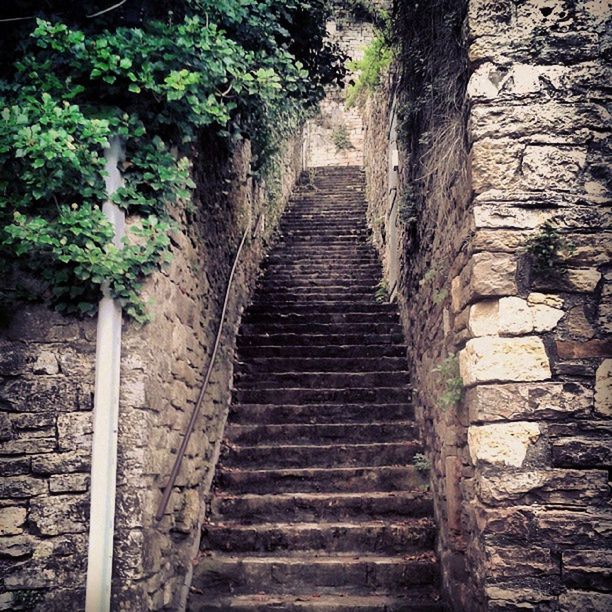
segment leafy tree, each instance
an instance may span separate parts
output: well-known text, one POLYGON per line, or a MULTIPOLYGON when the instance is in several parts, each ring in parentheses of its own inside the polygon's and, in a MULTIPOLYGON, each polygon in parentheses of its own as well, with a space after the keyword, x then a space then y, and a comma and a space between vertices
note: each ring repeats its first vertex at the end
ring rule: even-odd
POLYGON ((322 98, 325 85, 343 80, 343 56, 324 40, 327 9, 323 0, 174 0, 127 0, 123 2, 33 2, 20 0, 3 17, 0 28, 5 61, 0 74, 0 257, 15 262, 42 282, 42 294, 65 312, 94 313, 102 284, 108 280, 112 293, 123 301, 129 314, 139 321, 146 319, 139 292, 143 279, 168 257, 170 223, 166 206, 189 199, 194 185, 190 169, 191 152, 203 130, 229 140, 240 136, 252 139, 257 171, 264 171, 283 136, 322 98), (125 143, 124 186, 113 196, 117 204, 140 217, 122 249, 113 246, 111 229, 100 209, 105 199, 104 152, 112 135, 119 135, 125 143))

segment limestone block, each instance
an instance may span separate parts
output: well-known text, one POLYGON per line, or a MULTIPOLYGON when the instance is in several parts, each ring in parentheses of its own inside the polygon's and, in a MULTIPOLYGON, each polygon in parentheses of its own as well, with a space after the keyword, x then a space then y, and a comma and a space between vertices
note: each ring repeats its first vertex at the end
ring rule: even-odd
POLYGON ((599 129, 601 125, 607 125, 610 120, 610 112, 605 108, 597 104, 586 103, 578 105, 570 105, 555 101, 534 103, 511 106, 507 104, 475 104, 471 109, 470 131, 472 139, 476 141, 488 138, 516 138, 529 139, 531 143, 538 142, 549 144, 554 133, 556 142, 574 142, 583 143, 585 139, 592 136, 592 128, 599 129))
POLYGON ((26 498, 47 493, 47 484, 45 480, 26 476, 17 476, 0 479, 0 498, 26 498))
POLYGON ((484 589, 489 600, 487 610, 493 610, 497 611, 506 610, 551 610, 555 608, 551 607, 556 603, 556 596, 543 589, 542 591, 524 587, 518 588, 513 588, 493 586, 488 586, 484 589))
POLYGON ((498 332, 503 335, 518 335, 530 333, 534 331, 539 332, 549 331, 555 328, 560 319, 564 316, 564 311, 542 304, 531 304, 527 301, 517 297, 506 297, 499 300, 499 327, 498 332))
POLYGON ((498 139, 487 138, 473 143, 471 154, 471 171, 473 188, 476 193, 481 193, 489 189, 507 187, 515 181, 520 169, 521 158, 523 147, 510 139, 498 139))
POLYGON ((596 467, 605 468, 612 467, 612 449, 609 442, 610 438, 609 432, 606 439, 598 439, 590 437, 565 437, 554 441, 552 445, 552 461, 554 466, 594 468, 596 467))
POLYGON ((75 451, 62 453, 51 453, 44 455, 33 457, 31 463, 31 468, 33 473, 47 475, 52 474, 76 472, 88 472, 90 468, 90 464, 91 458, 89 452, 85 449, 80 449, 75 451))
POLYGON ((550 146, 527 146, 524 151, 521 168, 525 184, 531 189, 543 190, 562 187, 566 189, 578 190, 580 184, 580 178, 586 164, 586 148, 572 149, 550 146))
POLYGON ((601 503, 606 501, 608 496, 608 478, 606 470, 573 470, 555 469, 553 470, 537 470, 489 475, 480 474, 477 479, 477 488, 480 499, 486 504, 493 505, 508 501, 525 504, 536 503, 547 503, 582 506, 587 500, 592 503, 601 503))
POLYGON ((595 411, 600 414, 606 417, 612 416, 612 359, 605 359, 598 368, 596 373, 595 390, 595 411))
POLYGON ((595 333, 595 329, 586 316, 585 305, 581 304, 582 305, 575 306, 569 309, 563 325, 564 337, 568 336, 573 339, 588 340, 594 337, 595 333))
POLYGON ((461 377, 465 386, 489 382, 539 381, 550 379, 551 373, 548 358, 542 341, 539 337, 501 338, 488 336, 469 340, 459 355, 461 377))
POLYGON ((19 536, 6 537, 0 538, 0 555, 14 558, 23 557, 29 554, 31 554, 34 549, 34 542, 33 538, 27 535, 17 535, 19 536))
POLYGON ((531 383, 484 385, 478 385, 467 390, 464 401, 469 407, 470 419, 471 423, 505 420, 536 419, 557 419, 572 416, 585 416, 589 414, 593 403, 593 391, 588 387, 575 383, 545 382, 547 383, 531 383))
POLYGON ((599 310, 597 319, 597 323, 602 332, 608 334, 612 334, 612 284, 609 280, 603 285, 599 306, 599 310))
POLYGON ((471 335, 477 337, 482 336, 497 335, 499 331, 499 300, 490 300, 475 303, 469 307, 468 329, 471 335))
POLYGON ((50 492, 55 493, 84 492, 88 490, 90 478, 89 474, 72 473, 68 474, 59 474, 50 476, 49 487, 50 492))
POLYGON ((7 506, 9 507, 0 508, 0 536, 18 535, 23 533, 23 526, 25 522, 27 513, 26 508, 15 506, 7 506))
POLYGON ((522 578, 528 576, 548 576, 559 573, 559 567, 553 558, 550 550, 546 548, 539 548, 535 546, 526 547, 508 546, 493 546, 489 545, 485 547, 486 561, 486 574, 500 578, 522 578))
POLYGON ((87 531, 87 524, 86 517, 88 510, 88 500, 86 496, 68 495, 61 495, 49 497, 36 498, 31 502, 30 515, 30 520, 42 534, 51 536, 70 533, 82 533, 87 531))
POLYGON ((563 359, 584 359, 602 357, 607 357, 612 355, 612 339, 608 340, 593 339, 586 341, 565 341, 557 340, 555 344, 558 356, 563 359))
POLYGON ((470 34, 470 38, 476 38, 481 36, 496 35, 501 31, 506 30, 511 20, 511 6, 502 0, 473 0, 469 2, 468 19, 468 26, 470 34))
POLYGON ((577 586, 588 589, 591 588, 606 590, 612 579, 612 573, 610 561, 612 558, 612 550, 583 549, 581 550, 570 549, 563 551, 562 556, 563 572, 565 581, 573 586, 577 586))
POLYGON ((530 305, 545 305, 554 308, 559 309, 563 307, 564 301, 561 297, 554 295, 532 292, 527 296, 527 300, 530 305))
POLYGON ((494 464, 521 467, 525 459, 528 448, 540 437, 540 428, 535 422, 518 422, 473 426, 468 428, 468 444, 470 454, 473 464, 483 461, 494 464))
POLYGON ((75 413, 59 414, 57 420, 58 442, 58 450, 72 450, 82 448, 89 448, 91 445, 91 435, 93 431, 92 413, 86 412, 73 412, 75 413))
POLYGON ((470 283, 473 293, 479 296, 507 295, 515 292, 516 288, 515 278, 516 270, 516 261, 512 258, 505 255, 486 253, 477 253, 472 258, 473 264, 470 283))
POLYGON ((506 206, 498 203, 490 204, 483 203, 473 207, 474 223, 476 228, 513 228, 522 230, 527 229, 535 229, 554 216, 554 211, 538 208, 534 209, 530 208, 523 208, 516 206, 506 206))
POLYGON ((33 366, 33 372, 36 374, 44 374, 53 375, 59 373, 59 365, 58 360, 55 354, 49 351, 41 351, 36 361, 33 366))
POLYGON ((559 612, 600 612, 612 609, 612 594, 608 593, 601 593, 593 591, 569 590, 559 595, 559 612))

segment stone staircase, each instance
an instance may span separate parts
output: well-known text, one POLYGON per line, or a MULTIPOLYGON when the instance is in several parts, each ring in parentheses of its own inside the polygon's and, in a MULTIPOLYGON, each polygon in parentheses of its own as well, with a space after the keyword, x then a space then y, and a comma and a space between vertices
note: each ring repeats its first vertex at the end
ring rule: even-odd
POLYGON ((402 332, 395 306, 376 301, 380 267, 366 228, 363 172, 356 167, 317 169, 314 185, 299 187, 281 224, 282 240, 267 260, 267 269, 240 329, 233 401, 226 431, 226 446, 219 465, 207 524, 204 529, 200 562, 194 570, 189 610, 313 610, 322 611, 410 610, 419 611, 442 610, 437 588, 438 568, 434 552, 435 529, 427 480, 413 465, 414 455, 422 451, 411 407, 402 332))

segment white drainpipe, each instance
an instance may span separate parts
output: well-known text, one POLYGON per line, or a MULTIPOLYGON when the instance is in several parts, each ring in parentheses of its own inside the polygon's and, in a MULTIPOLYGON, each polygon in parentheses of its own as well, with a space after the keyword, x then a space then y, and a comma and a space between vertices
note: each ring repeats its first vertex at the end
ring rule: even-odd
MULTIPOLYGON (((115 509, 120 370, 122 312, 118 301, 111 298, 107 283, 103 288, 103 296, 99 305, 97 328, 91 474, 91 496, 86 593, 86 612, 107 612, 110 608, 115 509)), ((121 176, 117 166, 121 156, 120 139, 114 138, 106 152, 106 191, 109 198, 121 186, 121 176)), ((120 248, 125 229, 125 214, 114 204, 108 201, 103 205, 103 212, 114 227, 114 244, 120 248)))

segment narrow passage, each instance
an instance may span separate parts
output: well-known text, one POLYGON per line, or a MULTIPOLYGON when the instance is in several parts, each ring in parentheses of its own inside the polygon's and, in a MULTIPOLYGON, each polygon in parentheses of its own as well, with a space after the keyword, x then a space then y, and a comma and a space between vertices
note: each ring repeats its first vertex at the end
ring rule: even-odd
POLYGON ((218 469, 210 517, 203 536, 202 557, 194 573, 189 610, 416 610, 423 612, 442 609, 437 588, 438 568, 434 552, 435 533, 431 495, 427 489, 427 477, 413 465, 415 455, 422 452, 411 404, 403 335, 395 305, 378 302, 376 294, 381 270, 366 227, 363 171, 356 167, 333 167, 311 170, 312 182, 298 187, 280 226, 284 238, 266 261, 266 271, 241 325, 232 405, 226 430, 227 446, 218 469))

